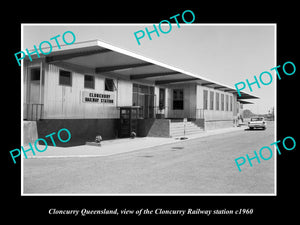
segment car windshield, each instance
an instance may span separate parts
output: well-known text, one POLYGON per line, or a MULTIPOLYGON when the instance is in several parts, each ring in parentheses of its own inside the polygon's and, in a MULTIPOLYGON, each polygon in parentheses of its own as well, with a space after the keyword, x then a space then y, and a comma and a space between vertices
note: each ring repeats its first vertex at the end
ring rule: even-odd
POLYGON ((263 118, 251 118, 251 121, 263 121, 263 118))

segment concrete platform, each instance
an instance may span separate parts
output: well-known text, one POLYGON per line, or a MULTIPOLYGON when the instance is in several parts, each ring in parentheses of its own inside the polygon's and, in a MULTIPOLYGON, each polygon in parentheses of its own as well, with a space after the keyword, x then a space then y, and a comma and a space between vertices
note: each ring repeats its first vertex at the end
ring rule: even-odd
POLYGON ((93 142, 86 142, 86 145, 95 146, 101 147, 101 143, 93 142))
MULTIPOLYGON (((214 135, 231 132, 243 131, 245 127, 233 127, 229 128, 208 131, 201 133, 197 134, 187 135, 183 138, 184 137, 168 138, 155 137, 129 138, 125 138, 117 139, 102 141, 100 146, 87 145, 83 145, 68 147, 58 147, 50 146, 43 152, 39 152, 35 151, 36 155, 34 156, 31 152, 27 152, 27 158, 49 158, 72 157, 97 157, 108 156, 125 153, 168 144, 179 142, 187 141, 191 139, 199 138, 214 135)), ((38 147, 38 148, 43 150, 44 146, 38 147)), ((24 153, 22 158, 25 158, 24 153)), ((23 147, 26 149, 29 147, 23 147)))

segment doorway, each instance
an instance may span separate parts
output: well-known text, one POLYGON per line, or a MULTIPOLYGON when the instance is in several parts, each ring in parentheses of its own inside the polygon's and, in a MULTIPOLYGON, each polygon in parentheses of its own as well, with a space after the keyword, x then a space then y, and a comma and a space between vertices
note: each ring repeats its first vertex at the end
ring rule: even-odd
POLYGON ((27 79, 25 84, 27 84, 25 89, 26 91, 26 99, 24 103, 24 119, 35 121, 41 119, 42 115, 43 106, 42 102, 43 96, 43 86, 40 67, 33 67, 28 69, 28 74, 27 79))
POLYGON ((139 113, 139 118, 154 118, 154 108, 155 102, 154 87, 150 86, 143 85, 137 84, 133 84, 133 106, 140 106, 139 113))

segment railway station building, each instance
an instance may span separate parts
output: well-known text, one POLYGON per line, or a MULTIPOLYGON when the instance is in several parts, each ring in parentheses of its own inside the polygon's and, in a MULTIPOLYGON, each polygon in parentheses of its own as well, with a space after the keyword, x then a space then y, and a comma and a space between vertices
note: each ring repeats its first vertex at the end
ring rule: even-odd
POLYGON ((66 127, 72 133, 72 138, 69 143, 73 145, 79 145, 89 141, 93 141, 97 135, 101 135, 104 140, 127 137, 134 131, 138 137, 152 136, 157 137, 173 137, 200 132, 211 129, 236 126, 244 104, 251 104, 246 100, 257 98, 256 96, 243 92, 238 97, 236 89, 200 76, 133 53, 102 42, 98 40, 93 40, 64 46, 61 50, 54 46, 50 55, 32 56, 32 61, 24 59, 22 63, 23 82, 22 87, 22 104, 23 140, 24 144, 66 127))

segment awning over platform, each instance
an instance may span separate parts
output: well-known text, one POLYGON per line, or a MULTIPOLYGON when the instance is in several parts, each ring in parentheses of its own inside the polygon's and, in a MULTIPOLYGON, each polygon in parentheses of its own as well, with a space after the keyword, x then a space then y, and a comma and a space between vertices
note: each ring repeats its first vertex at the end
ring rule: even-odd
MULTIPOLYGON (((195 82, 204 86, 231 93, 237 93, 236 89, 219 83, 203 77, 157 61, 145 57, 117 47, 108 44, 97 40, 75 43, 71 45, 61 45, 61 49, 54 45, 52 51, 49 55, 45 56, 41 54, 39 55, 48 63, 64 66, 76 68, 86 71, 91 71, 95 73, 103 73, 114 72, 129 80, 138 81, 145 81, 152 82, 157 85, 167 85, 179 83, 195 82)), ((254 99, 259 97, 245 92, 241 92, 241 96, 237 95, 239 99, 254 99)), ((32 55, 32 58, 37 58, 37 55, 32 55)))
POLYGON ((242 100, 238 100, 240 103, 245 104, 254 104, 254 103, 242 100))

